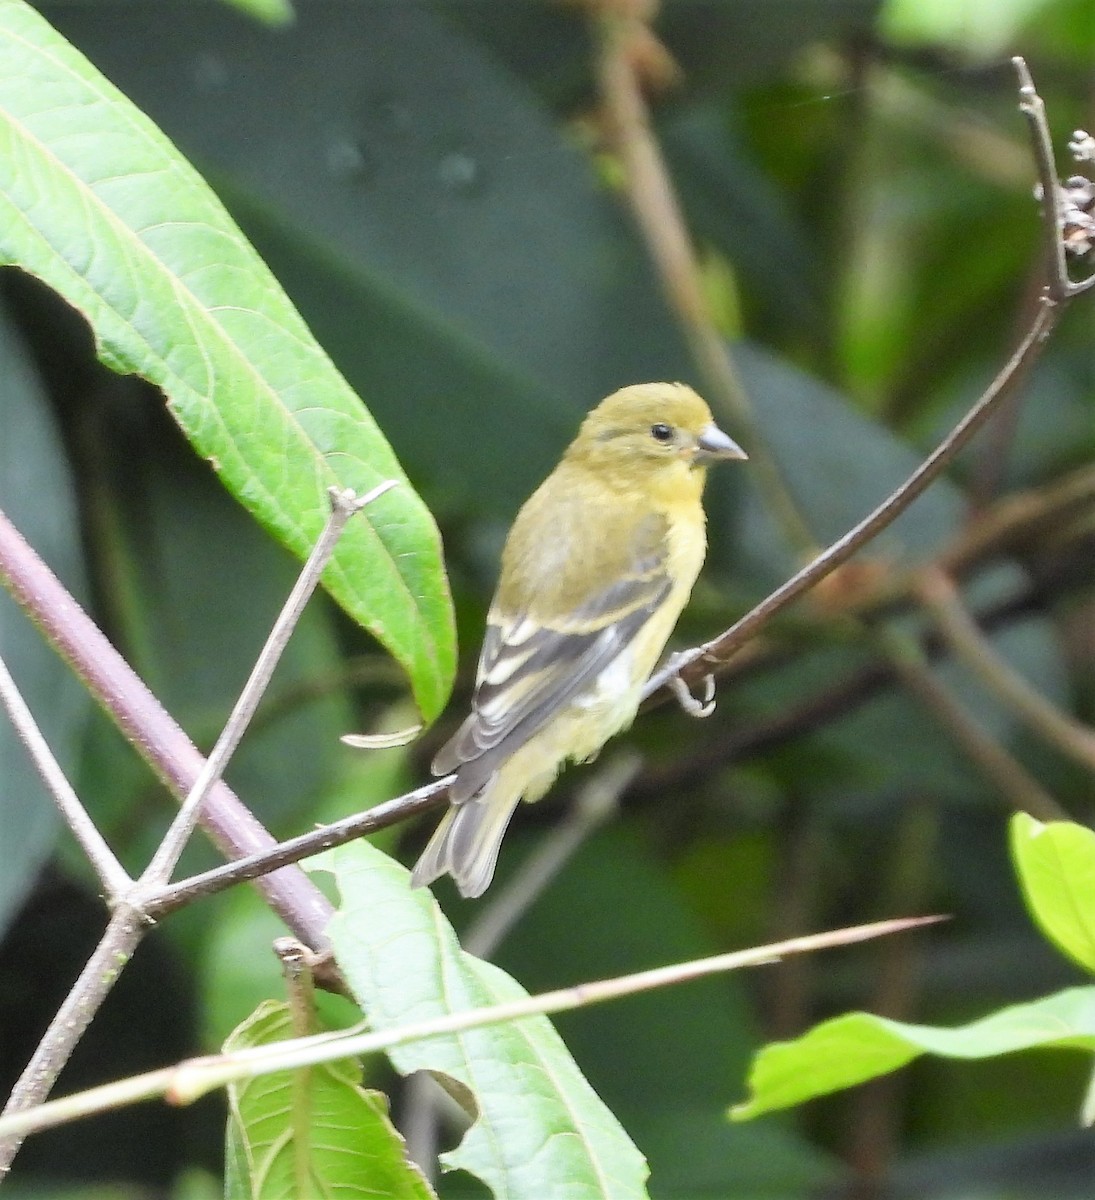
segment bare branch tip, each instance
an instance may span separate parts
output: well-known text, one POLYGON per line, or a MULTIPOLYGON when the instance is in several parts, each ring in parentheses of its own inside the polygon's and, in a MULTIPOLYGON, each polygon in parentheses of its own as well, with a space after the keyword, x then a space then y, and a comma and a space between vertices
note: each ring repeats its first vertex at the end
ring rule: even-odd
POLYGON ((337 512, 351 514, 359 511, 387 492, 398 485, 399 481, 395 479, 387 479, 360 496, 353 488, 345 487, 331 486, 327 490, 332 510, 337 512))
POLYGON ((1036 91, 1029 68, 1024 57, 1016 55, 1012 57, 1012 63, 1019 79, 1021 93, 1025 95, 1036 95, 1036 91))

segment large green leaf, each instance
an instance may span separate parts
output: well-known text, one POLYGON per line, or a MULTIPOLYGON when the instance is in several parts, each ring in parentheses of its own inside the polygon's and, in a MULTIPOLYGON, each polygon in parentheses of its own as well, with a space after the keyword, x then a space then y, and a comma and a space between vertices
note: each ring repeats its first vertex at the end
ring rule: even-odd
MULTIPOLYGON (((48 5, 59 26, 203 168, 272 263, 340 366, 363 392, 417 485, 463 511, 509 516, 555 461, 586 408, 616 387, 642 379, 690 377, 689 360, 641 244, 616 197, 601 185, 588 156, 526 87, 428 5, 305 4, 291 30, 270 30, 219 8, 160 0, 152 4, 48 5)), ((583 31, 581 16, 564 12, 563 20, 583 31)))
MULTIPOLYGON (((403 1140, 392 1126, 383 1094, 360 1087, 361 1068, 350 1061, 342 1060, 310 1068, 257 1077, 228 1087, 229 1112, 226 1157, 226 1200, 323 1200, 336 1196, 340 1199, 428 1200, 434 1193, 405 1156, 403 1140)), ((295 1036, 287 1004, 267 1001, 233 1032, 224 1045, 225 1052, 277 1042, 295 1036)))
MULTIPOLYGON (((645 1197, 646 1164, 641 1154, 581 1074, 549 1020, 539 1017, 435 1038, 391 1050, 391 1061, 402 1074, 424 1069, 438 1074, 474 1119, 458 1148, 442 1156, 447 1169, 466 1169, 508 1200, 534 1200, 565 1195, 570 1200, 645 1197)), ((372 1027, 379 1031, 452 1012, 517 1000, 527 994, 511 977, 493 965, 466 954, 429 890, 410 891, 407 870, 367 844, 358 842, 314 860, 335 872, 342 905, 328 928, 340 966, 372 1027)))
POLYGON ((864 1013, 848 1014, 826 1021, 796 1040, 770 1044, 759 1051, 750 1074, 751 1098, 730 1110, 733 1119, 744 1120, 867 1081, 905 1065, 925 1053, 953 1059, 979 1059, 1036 1047, 1073 1048, 1095 1051, 1095 986, 1069 989, 1032 1002, 1011 1006, 959 1028, 944 1028, 907 1024, 864 1013))
POLYGON ((1023 812, 1012 817, 1010 828, 1011 851, 1025 899, 1033 917, 1046 936, 1088 972, 1095 972, 1095 832, 1078 824, 1063 821, 1043 824, 1023 812))
POLYGON ((278 285, 206 186, 164 136, 83 58, 20 0, 0 3, 0 260, 19 265, 52 286, 89 319, 102 360, 119 372, 143 375, 165 391, 170 409, 198 451, 211 460, 229 489, 298 556, 309 552, 327 515, 326 487, 337 484, 365 491, 385 478, 402 482, 351 523, 324 578, 338 601, 382 642, 407 670, 424 715, 435 716, 448 693, 454 657, 449 600, 433 520, 413 492, 377 426, 314 340, 278 285))

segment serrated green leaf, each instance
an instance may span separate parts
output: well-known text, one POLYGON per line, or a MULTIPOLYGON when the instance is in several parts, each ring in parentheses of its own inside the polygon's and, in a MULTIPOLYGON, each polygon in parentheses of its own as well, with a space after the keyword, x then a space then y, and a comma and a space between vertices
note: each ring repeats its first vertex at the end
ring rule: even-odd
MULTIPOLYGON (((645 1196, 646 1161, 580 1072, 551 1023, 542 1016, 431 1039, 391 1050, 391 1061, 402 1074, 425 1069, 448 1078, 450 1088, 478 1113, 459 1146, 441 1158, 447 1169, 466 1169, 508 1200, 535 1200, 564 1195, 570 1200, 621 1200, 645 1196)), ((340 848, 311 863, 334 871, 343 901, 328 930, 341 968, 373 1029, 382 1030, 444 1014, 516 1000, 528 994, 506 972, 463 952, 449 923, 428 890, 410 891, 408 871, 364 842, 340 848)))
POLYGON ((1061 950, 1089 972, 1095 972, 1095 832, 1072 822, 1041 823, 1023 812, 1012 817, 1010 828, 1011 853, 1029 911, 1046 936, 1061 950))
POLYGON ((227 487, 288 547, 302 557, 312 548, 327 515, 326 487, 337 484, 364 492, 386 478, 402 483, 351 522, 323 579, 330 592, 406 668, 424 717, 436 716, 448 693, 454 664, 452 618, 436 528, 371 417, 313 338, 281 289, 212 193, 159 130, 21 0, 0 2, 0 261, 20 266, 56 289, 89 320, 101 359, 117 371, 144 376, 165 392, 170 410, 198 452, 210 459, 227 487))
MULTIPOLYGON (((304 1070, 267 1075, 229 1086, 225 1200, 291 1200, 364 1197, 397 1200, 429 1200, 434 1194, 418 1170, 406 1160, 403 1140, 392 1126, 383 1094, 361 1088, 357 1063, 344 1060, 304 1070)), ((225 1052, 274 1043, 295 1036, 287 1004, 267 1000, 227 1038, 225 1052)))
MULTIPOLYGON (((57 24, 211 176, 231 209, 265 253, 336 361, 362 391, 408 469, 437 506, 507 519, 551 468, 589 406, 626 381, 691 377, 684 346, 637 237, 620 218, 619 201, 601 186, 586 154, 520 81, 454 27, 453 5, 369 5, 367 22, 356 5, 301 5, 291 36, 280 36, 218 8, 130 6, 125 23, 97 5, 49 4, 57 24), (182 62, 201 75, 199 85, 162 86, 182 62)), ((524 39, 537 6, 519 5, 524 39)), ((558 17, 581 37, 582 23, 564 12, 558 17)), ((510 15, 492 3, 491 24, 510 15)))
POLYGON ((969 1024, 952 1029, 901 1023, 865 1013, 850 1013, 822 1023, 798 1039, 767 1045, 756 1055, 749 1079, 751 1098, 729 1110, 733 1120, 744 1120, 848 1087, 888 1073, 927 1053, 952 1059, 980 1059, 1037 1047, 1076 1048, 1095 1051, 1095 986, 1069 989, 1032 1002, 1011 1006, 969 1024))

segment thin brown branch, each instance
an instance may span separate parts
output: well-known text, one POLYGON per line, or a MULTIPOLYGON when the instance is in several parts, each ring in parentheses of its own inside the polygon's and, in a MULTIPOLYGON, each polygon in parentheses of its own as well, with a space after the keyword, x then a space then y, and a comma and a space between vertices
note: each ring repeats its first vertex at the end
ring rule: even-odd
POLYGON ((986 778, 1008 801, 1015 810, 1026 812, 1042 821, 1068 820, 1068 815, 1061 807, 1008 751, 986 732, 966 708, 933 674, 914 643, 899 641, 893 632, 883 630, 877 635, 891 645, 890 660, 905 686, 937 718, 941 731, 947 734, 986 778))
POLYGON ((736 373, 727 347, 714 322, 702 284, 696 256, 660 146, 651 129, 649 111, 643 94, 634 44, 649 45, 655 37, 640 15, 604 11, 596 16, 594 25, 598 38, 596 73, 601 101, 609 121, 613 143, 623 164, 628 200, 671 307, 676 316, 704 380, 704 387, 717 410, 727 411, 732 430, 746 443, 757 485, 792 546, 802 554, 813 552, 818 544, 785 483, 773 455, 756 424, 746 392, 736 373))
POLYGON ((465 1009, 387 1030, 361 1031, 360 1025, 349 1031, 320 1035, 189 1060, 171 1067, 124 1079, 43 1104, 33 1111, 0 1118, 0 1137, 24 1136, 98 1113, 161 1096, 176 1104, 187 1104, 228 1083, 276 1071, 293 1070, 343 1058, 358 1057, 425 1039, 539 1015, 549 1015, 726 972, 767 965, 791 955, 847 946, 943 922, 949 918, 936 915, 889 920, 789 939, 778 943, 650 969, 624 976, 584 983, 483 1008, 465 1009))
MULTIPOLYGON (((148 929, 145 917, 123 903, 114 913, 98 945, 41 1039, 3 1108, 3 1116, 27 1112, 42 1103, 116 980, 148 929)), ((9 1171, 25 1135, 18 1133, 0 1138, 0 1183, 9 1171)))
POLYGON ((951 578, 939 569, 928 569, 921 576, 919 593, 954 653, 976 676, 989 691, 1012 710, 1044 739, 1091 771, 1095 771, 1095 732, 1067 715, 1043 696, 998 654, 969 612, 951 578))
POLYGON ((245 732, 268 686, 278 662, 347 524, 353 515, 396 485, 396 480, 386 480, 360 498, 349 489, 329 488, 331 510, 325 525, 282 608, 222 731, 140 881, 142 891, 156 890, 168 880, 192 833, 208 795, 218 781, 245 732))
POLYGON ((0 701, 7 711, 18 736, 28 750, 34 765, 54 800, 55 804, 97 875, 110 903, 118 901, 134 883, 97 828, 65 776, 2 658, 0 658, 0 701))
POLYGON ((157 918, 202 896, 212 894, 241 882, 258 878, 314 855, 376 832, 442 806, 446 802, 451 776, 446 776, 369 809, 303 834, 263 850, 165 887, 156 896, 147 898, 144 906, 146 913, 157 918))
POLYGON ((671 675, 683 673, 689 682, 722 665, 770 619, 846 561, 891 524, 933 482, 987 420, 1000 402, 1022 379, 1041 352, 1044 343, 1058 322, 1061 308, 1046 300, 1040 307, 1030 328, 1009 360, 976 403, 920 466, 872 512, 718 637, 676 658, 671 669, 663 669, 650 678, 643 692, 647 698, 667 684, 671 675))

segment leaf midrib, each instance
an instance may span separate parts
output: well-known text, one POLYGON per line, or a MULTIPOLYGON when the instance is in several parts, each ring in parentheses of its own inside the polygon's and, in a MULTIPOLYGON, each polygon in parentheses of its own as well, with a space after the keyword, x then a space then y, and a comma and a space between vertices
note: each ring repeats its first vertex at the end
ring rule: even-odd
MULTIPOLYGON (((293 410, 283 403, 273 385, 261 374, 248 356, 240 351, 225 329, 213 316, 214 310, 203 304, 186 285, 117 213, 97 196, 89 185, 55 154, 51 147, 36 137, 24 122, 5 109, 7 123, 26 145, 48 158, 75 186, 76 194, 84 196, 87 203, 137 251, 137 258, 153 264, 175 292, 191 300, 189 305, 179 303, 184 312, 195 312, 213 332, 215 340, 235 359, 242 359, 247 372, 257 384, 256 390, 264 395, 282 411, 305 444, 313 448, 315 461, 330 480, 337 483, 339 478, 308 436, 293 410)), ((140 343, 145 345, 151 358, 163 365, 164 373, 177 381, 177 390, 206 403, 213 410, 218 426, 236 454, 246 462, 239 443, 229 432, 211 396, 204 395, 171 371, 162 355, 154 349, 137 328, 104 297, 87 276, 76 271, 45 234, 9 197, 10 206, 22 216, 26 226, 35 232, 61 262, 95 294, 101 304, 118 318, 140 343)), ((47 49, 29 41, 9 28, 7 32, 11 39, 54 65, 79 87, 87 88, 98 101, 118 110, 117 99, 101 89, 98 78, 85 79, 47 49)), ((365 526, 396 577, 416 616, 416 622, 434 643, 410 586, 398 568, 395 559, 371 522, 363 513, 365 526)), ((309 542, 307 532, 252 471, 252 478, 271 506, 282 512, 301 543, 309 542)), ((162 156, 163 149, 139 121, 134 121, 123 105, 122 112, 128 129, 158 156, 162 156)), ((334 560, 329 567, 349 590, 354 591, 343 568, 334 560)), ((322 348, 312 340, 299 342, 323 356, 322 348)), ((247 258, 247 248, 236 238, 235 247, 247 258)), ((215 231, 214 227, 201 221, 185 222, 215 231)), ((271 321, 281 333, 291 333, 281 323, 271 321)), ((250 264, 268 270, 255 255, 250 264)), ((331 371, 342 380, 334 365, 327 359, 331 371)), ((211 380, 215 380, 217 372, 211 371, 211 380)), ((257 312, 240 307, 238 311, 257 312)))

